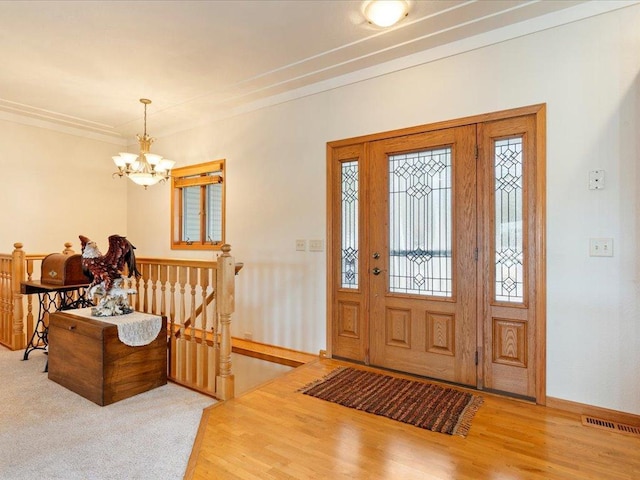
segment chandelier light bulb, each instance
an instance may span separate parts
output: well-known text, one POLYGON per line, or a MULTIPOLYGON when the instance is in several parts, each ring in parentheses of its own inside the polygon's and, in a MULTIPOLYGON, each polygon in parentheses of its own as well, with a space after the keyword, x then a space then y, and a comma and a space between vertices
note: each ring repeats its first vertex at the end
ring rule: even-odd
POLYGON ((174 161, 166 159, 163 158, 154 169, 158 172, 163 172, 170 171, 173 167, 175 163, 174 161))
POLYGON ((156 154, 146 153, 145 156, 146 159, 150 165, 155 166, 161 161, 162 157, 162 156, 156 154))
POLYGON ((372 23, 380 27, 389 27, 395 24, 408 14, 408 3, 404 0, 372 0, 365 6, 364 13, 367 19, 372 23))

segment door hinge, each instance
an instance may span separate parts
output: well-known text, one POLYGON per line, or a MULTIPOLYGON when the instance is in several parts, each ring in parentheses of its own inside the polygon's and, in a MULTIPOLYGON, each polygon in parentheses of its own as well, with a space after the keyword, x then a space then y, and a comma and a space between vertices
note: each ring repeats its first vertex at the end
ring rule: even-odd
POLYGON ((477 366, 479 363, 479 354, 478 350, 476 350, 475 355, 475 365, 477 366))
POLYGON ((478 253, 478 248, 476 247, 474 251, 474 260, 477 261, 478 261, 478 257, 479 251, 478 253))
POLYGON ((478 160, 479 154, 479 149, 477 143, 475 146, 475 159, 478 160))

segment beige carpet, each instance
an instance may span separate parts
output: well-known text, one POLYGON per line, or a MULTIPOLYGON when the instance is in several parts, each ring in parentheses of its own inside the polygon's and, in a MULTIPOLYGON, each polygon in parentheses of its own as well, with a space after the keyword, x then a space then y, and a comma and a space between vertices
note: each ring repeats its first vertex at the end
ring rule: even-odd
POLYGON ((0 480, 40 479, 83 480, 175 480, 183 478, 203 410, 216 400, 171 383, 102 408, 50 380, 43 371, 47 358, 42 351, 33 351, 27 361, 22 361, 23 351, 12 352, 0 345, 0 480))

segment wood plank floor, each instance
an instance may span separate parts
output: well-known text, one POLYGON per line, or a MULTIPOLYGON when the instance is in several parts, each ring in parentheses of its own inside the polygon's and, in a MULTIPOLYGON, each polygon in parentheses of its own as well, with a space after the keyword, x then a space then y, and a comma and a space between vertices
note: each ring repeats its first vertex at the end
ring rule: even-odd
POLYGON ((322 359, 297 368, 286 374, 230 401, 216 404, 205 412, 184 479, 204 480, 217 479, 367 479, 542 480, 564 479, 581 480, 640 479, 640 438, 583 426, 579 415, 481 392, 485 402, 476 414, 467 438, 436 433, 320 400, 297 392, 299 388, 323 376, 338 366, 351 364, 328 359, 322 359))

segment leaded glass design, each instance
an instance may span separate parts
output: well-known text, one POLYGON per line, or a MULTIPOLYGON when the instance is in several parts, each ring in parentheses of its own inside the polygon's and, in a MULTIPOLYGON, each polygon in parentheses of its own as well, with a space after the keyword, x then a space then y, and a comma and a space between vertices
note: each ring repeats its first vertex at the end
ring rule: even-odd
POLYGON ((519 303, 523 302, 524 280, 523 257, 523 157, 522 148, 523 144, 522 137, 517 137, 494 142, 495 186, 495 301, 519 303))
POLYGON ((359 224, 358 219, 359 195, 359 166, 356 160, 342 163, 341 172, 341 223, 342 227, 341 236, 341 284, 342 288, 357 289, 359 280, 358 271, 358 228, 359 224))
POLYGON ((391 292, 446 297, 452 296, 452 220, 451 209, 452 182, 451 147, 446 147, 412 153, 389 156, 389 220, 390 224, 389 261, 389 288, 391 292))

